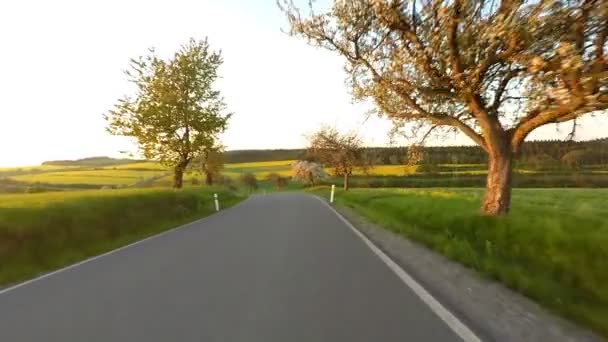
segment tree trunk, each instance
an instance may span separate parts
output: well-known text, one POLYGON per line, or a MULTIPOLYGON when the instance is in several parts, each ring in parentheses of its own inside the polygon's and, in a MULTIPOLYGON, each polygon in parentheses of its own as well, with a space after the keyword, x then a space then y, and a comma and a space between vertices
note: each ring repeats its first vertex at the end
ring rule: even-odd
POLYGON ((511 187, 512 167, 513 157, 509 152, 505 153, 489 153, 489 167, 487 179, 486 192, 484 201, 482 205, 482 213, 486 215, 495 216, 505 215, 510 211, 511 187))
POLYGON ((176 189, 181 189, 183 186, 183 175, 186 168, 188 164, 188 160, 183 159, 175 166, 174 171, 173 188, 176 189))
POLYGON ((205 181, 206 185, 211 186, 209 185, 213 185, 213 176, 211 172, 206 172, 205 175, 206 176, 205 181))
POLYGON ((344 183, 343 188, 346 192, 349 188, 349 175, 348 173, 344 173, 344 183))

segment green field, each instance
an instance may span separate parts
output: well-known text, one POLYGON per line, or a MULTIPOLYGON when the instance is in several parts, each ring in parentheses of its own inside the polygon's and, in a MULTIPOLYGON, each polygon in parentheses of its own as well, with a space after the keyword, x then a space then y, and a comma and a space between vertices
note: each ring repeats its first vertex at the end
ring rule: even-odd
POLYGON ((139 181, 143 181, 147 179, 157 177, 166 174, 166 171, 133 170, 124 168, 125 164, 122 169, 78 170, 71 171, 51 172, 14 176, 9 178, 17 181, 27 183, 37 183, 67 185, 77 184, 100 185, 122 185, 126 186, 134 184, 139 181))
POLYGON ((139 163, 134 163, 118 165, 113 165, 101 167, 104 169, 121 170, 131 170, 154 171, 168 171, 168 167, 164 166, 157 162, 137 162, 139 163))
POLYGON ((177 191, 168 189, 150 188, 148 189, 96 190, 30 194, 0 195, 0 278, 0 286, 20 281, 126 244, 207 215, 213 212, 213 192, 219 193, 224 208, 229 207, 245 197, 222 188, 188 188, 177 191))
POLYGON ((53 171, 66 169, 73 168, 77 168, 80 166, 74 166, 52 165, 39 165, 37 166, 14 167, 8 167, 0 168, 0 173, 11 173, 26 172, 49 171, 53 171))
MULTIPOLYGON (((504 218, 493 218, 479 215, 479 207, 484 191, 480 189, 438 189, 421 190, 409 189, 354 189, 350 191, 336 193, 337 205, 349 206, 371 220, 395 232, 422 243, 433 249, 478 271, 485 276, 495 279, 526 295, 554 311, 590 327, 608 337, 608 269, 605 264, 608 255, 608 189, 514 189, 511 214, 504 218)), ((326 197, 329 188, 317 188, 312 191, 326 197)))
MULTIPOLYGON (((396 232, 423 243, 433 249, 521 292, 556 312, 587 325, 608 336, 608 273, 602 262, 608 257, 608 189, 514 189, 512 213, 507 218, 497 219, 478 215, 487 170, 485 164, 438 164, 430 171, 414 165, 377 165, 366 173, 356 169, 351 181, 352 191, 338 193, 338 204, 351 207, 370 219, 396 232)), ((156 162, 122 160, 116 164, 107 164, 105 159, 100 159, 101 165, 49 165, 0 169, 0 190, 16 193, 0 195, 0 260, 9 260, 0 264, 0 284, 16 282, 125 244, 211 213, 211 192, 219 191, 226 207, 244 197, 228 189, 191 185, 204 183, 204 174, 191 169, 184 176, 185 190, 173 191, 171 170, 156 162), (77 190, 81 188, 130 188, 117 190, 77 190), (28 192, 47 191, 36 195, 28 192)), ((515 187, 529 188, 582 187, 608 187, 608 171, 601 167, 580 171, 516 169, 513 181, 515 187)), ((272 184, 263 179, 272 172, 290 178, 292 160, 226 164, 222 174, 238 186, 242 173, 253 173, 260 182, 258 192, 274 191, 272 184)), ((285 190, 300 190, 304 185, 291 181, 285 190)), ((324 183, 341 185, 342 177, 331 177, 324 183)), ((327 195, 327 188, 315 188, 316 193, 327 195)))
MULTIPOLYGON (((112 165, 46 165, 18 168, 8 168, 0 172, 0 192, 7 187, 11 190, 3 192, 32 192, 31 187, 36 187, 33 192, 59 189, 68 190, 76 188, 127 187, 142 187, 153 186, 170 187, 172 183, 171 169, 156 162, 137 162, 127 163, 121 159, 121 163, 112 165)), ((437 164, 430 171, 415 165, 377 165, 364 172, 357 168, 352 176, 351 187, 431 187, 442 186, 459 187, 484 186, 488 166, 484 164, 437 164)), ((514 179, 514 187, 608 187, 608 171, 600 167, 575 172, 566 170, 542 171, 516 167, 514 179)), ((243 173, 253 173, 261 182, 271 173, 277 173, 284 177, 292 177, 292 160, 254 162, 226 164, 221 174, 236 182, 243 173)), ((184 184, 202 184, 205 176, 193 168, 185 173, 184 184)), ((325 183, 342 184, 341 177, 330 177, 325 183)), ((333 170, 326 168, 326 172, 331 175, 333 170)))

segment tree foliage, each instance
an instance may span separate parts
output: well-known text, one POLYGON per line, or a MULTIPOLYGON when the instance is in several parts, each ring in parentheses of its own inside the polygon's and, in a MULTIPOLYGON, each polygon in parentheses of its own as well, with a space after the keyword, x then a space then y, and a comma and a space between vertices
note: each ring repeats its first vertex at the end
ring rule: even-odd
POLYGON ((241 183, 252 191, 258 189, 258 184, 256 176, 252 173, 242 173, 240 177, 240 181, 241 183))
POLYGON ((314 186, 318 184, 322 181, 328 178, 322 165, 317 163, 303 160, 299 160, 292 164, 293 174, 293 178, 294 180, 303 182, 308 185, 314 186))
POLYGON ((188 44, 184 45, 169 59, 162 59, 152 48, 148 55, 131 60, 130 68, 126 72, 127 77, 136 87, 135 95, 123 97, 105 117, 109 124, 108 129, 111 133, 135 138, 146 159, 157 160, 174 168, 174 187, 178 188, 182 186, 183 172, 192 159, 207 148, 215 146, 219 134, 225 130, 231 114, 225 112, 225 105, 219 91, 215 90, 213 86, 218 76, 218 69, 222 62, 221 52, 212 51, 207 40, 199 41, 191 39, 188 44))
POLYGON ((315 13, 311 3, 309 16, 304 16, 291 0, 281 0, 279 4, 287 15, 293 35, 302 37, 310 43, 336 52, 345 57, 349 83, 355 99, 374 99, 379 114, 390 118, 398 125, 407 125, 415 130, 429 129, 423 138, 436 126, 459 130, 481 147, 490 156, 487 191, 482 210, 488 214, 504 214, 509 210, 512 160, 518 153, 524 140, 532 131, 546 124, 571 121, 587 113, 604 113, 608 106, 608 60, 607 56, 608 18, 608 2, 589 0, 547 0, 535 1, 513 0, 494 1, 482 0, 370 0, 334 1, 333 7, 324 13, 315 13))
POLYGON ((309 145, 307 149, 307 157, 318 162, 332 169, 334 176, 344 176, 344 189, 348 191, 348 181, 353 172, 357 168, 366 171, 372 166, 372 160, 368 157, 360 139, 357 134, 353 132, 342 134, 334 128, 327 127, 323 127, 309 137, 309 145))
POLYGON ((224 160, 224 153, 223 146, 213 146, 215 147, 204 148, 203 152, 198 156, 196 157, 195 162, 200 168, 200 169, 205 175, 205 185, 213 185, 219 178, 222 170, 223 170, 225 161, 224 160))
POLYGON ((274 172, 267 175, 266 178, 277 190, 280 190, 287 186, 288 180, 286 177, 284 177, 277 173, 274 172))

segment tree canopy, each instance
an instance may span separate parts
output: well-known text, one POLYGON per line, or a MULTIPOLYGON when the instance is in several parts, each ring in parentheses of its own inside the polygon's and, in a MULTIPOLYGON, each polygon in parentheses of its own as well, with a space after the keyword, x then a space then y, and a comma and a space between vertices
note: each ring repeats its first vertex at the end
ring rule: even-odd
POLYGON ((148 55, 131 60, 130 68, 126 72, 128 79, 136 85, 135 95, 123 97, 105 117, 109 124, 108 129, 111 133, 135 138, 144 156, 148 159, 158 160, 164 164, 174 167, 174 187, 181 188, 183 181, 183 172, 193 158, 206 149, 216 145, 218 135, 225 130, 231 114, 225 112, 226 107, 220 92, 214 89, 214 83, 218 77, 218 69, 223 61, 220 52, 212 51, 207 40, 197 41, 192 39, 169 59, 162 59, 152 48, 148 55))
POLYGON ((344 176, 344 189, 348 191, 349 185, 349 178, 352 174, 356 167, 365 171, 372 165, 371 160, 367 157, 365 149, 363 148, 361 140, 355 132, 341 134, 337 129, 329 127, 323 127, 309 137, 309 145, 307 149, 307 156, 312 159, 332 169, 335 176, 344 176))
POLYGON ((199 166, 201 171, 205 174, 205 185, 212 185, 220 178, 221 172, 224 167, 225 160, 224 155, 224 146, 213 146, 211 147, 206 147, 199 156, 196 157, 195 162, 199 166))
POLYGON ((304 160, 299 160, 292 163, 293 175, 294 180, 303 182, 309 185, 314 186, 318 184, 323 180, 327 179, 327 175, 324 170, 322 165, 317 163, 304 160))
POLYGON ((279 4, 289 19, 292 35, 302 37, 312 44, 337 52, 345 58, 348 81, 355 99, 373 99, 380 115, 390 118, 398 125, 404 125, 426 137, 430 131, 438 127, 459 130, 482 148, 489 156, 489 169, 487 191, 482 210, 488 214, 503 214, 509 211, 512 160, 519 152, 522 144, 532 131, 546 124, 572 121, 587 113, 605 114, 608 107, 608 60, 607 56, 608 18, 608 2, 589 0, 545 0, 535 1, 513 0, 494 1, 482 0, 336 0, 327 12, 316 13, 311 3, 307 16, 290 0, 281 0, 279 4))

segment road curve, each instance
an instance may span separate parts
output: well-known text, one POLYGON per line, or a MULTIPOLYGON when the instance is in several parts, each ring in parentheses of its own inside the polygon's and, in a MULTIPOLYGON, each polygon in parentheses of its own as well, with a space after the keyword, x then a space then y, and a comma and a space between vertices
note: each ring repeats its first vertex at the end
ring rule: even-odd
POLYGON ((410 341, 462 341, 459 337, 434 313, 325 205, 310 195, 287 193, 254 197, 237 206, 192 224, 0 294, 0 341, 20 342, 25 341, 101 341, 181 341, 305 342, 410 341))

